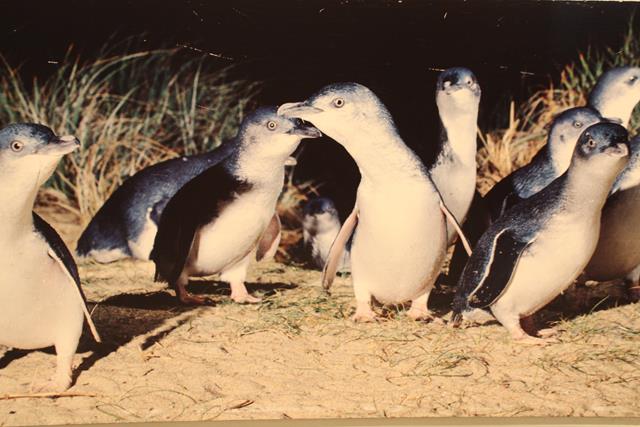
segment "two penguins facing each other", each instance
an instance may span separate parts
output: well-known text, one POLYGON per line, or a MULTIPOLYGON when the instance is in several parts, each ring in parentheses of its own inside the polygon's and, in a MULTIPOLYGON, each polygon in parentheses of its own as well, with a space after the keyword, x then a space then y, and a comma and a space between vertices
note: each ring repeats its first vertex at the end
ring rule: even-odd
MULTIPOLYGON (((426 303, 458 222, 464 221, 475 191, 475 161, 475 130, 480 89, 473 73, 459 68, 445 71, 439 78, 436 94, 441 124, 445 131, 438 142, 441 150, 434 165, 425 166, 400 138, 390 113, 370 89, 354 83, 330 85, 303 102, 258 110, 245 119, 235 139, 221 146, 216 155, 205 154, 175 161, 171 164, 186 166, 184 177, 171 167, 159 174, 149 173, 152 181, 168 175, 174 182, 148 202, 140 203, 132 221, 131 211, 104 216, 121 225, 134 223, 131 232, 111 234, 112 240, 101 247, 94 247, 105 224, 85 230, 78 247, 78 254, 103 256, 105 262, 125 256, 149 257, 156 263, 156 279, 167 280, 183 303, 203 304, 209 301, 186 292, 188 277, 218 273, 231 284, 233 299, 239 302, 256 302, 243 285, 251 259, 265 257, 279 242, 279 223, 274 209, 283 184, 285 162, 303 138, 317 138, 324 133, 345 147, 363 172, 354 210, 336 236, 334 246, 316 257, 328 259, 324 282, 328 288, 333 272, 350 267, 357 304, 354 320, 371 320, 376 317, 370 306, 372 298, 386 304, 413 300, 408 314, 415 319, 432 317, 426 303), (400 206, 408 215, 400 229, 386 226, 394 221, 388 205, 400 206), (442 178, 448 176, 466 191, 453 192, 442 178), (465 124, 455 132, 447 126, 452 117, 465 124), (351 252, 344 257, 343 249, 355 229, 351 252), (395 190, 398 184, 406 190, 401 196, 395 190), (428 242, 423 236, 437 236, 428 242)), ((473 315, 479 310, 489 310, 517 339, 534 340, 521 330, 520 319, 533 313, 561 291, 583 270, 597 244, 601 210, 616 178, 625 165, 629 150, 626 131, 618 124, 600 123, 588 127, 581 135, 567 171, 538 193, 507 212, 484 233, 464 270, 454 303, 454 320, 473 315), (549 252, 558 238, 574 241, 572 259, 551 270, 548 258, 539 254, 549 252), (531 273, 546 270, 548 279, 531 282, 531 273), (540 212, 531 219, 530 211, 540 212)), ((85 317, 97 342, 99 337, 87 311, 74 259, 54 229, 32 211, 38 187, 51 175, 61 157, 79 146, 74 137, 58 137, 45 126, 19 123, 0 130, 0 163, 7 182, 16 183, 3 191, 5 266, 0 284, 5 295, 0 322, 0 344, 27 349, 55 346, 58 366, 52 380, 41 388, 61 390, 70 387, 72 362, 85 317), (14 287, 17 276, 24 285, 14 287)))

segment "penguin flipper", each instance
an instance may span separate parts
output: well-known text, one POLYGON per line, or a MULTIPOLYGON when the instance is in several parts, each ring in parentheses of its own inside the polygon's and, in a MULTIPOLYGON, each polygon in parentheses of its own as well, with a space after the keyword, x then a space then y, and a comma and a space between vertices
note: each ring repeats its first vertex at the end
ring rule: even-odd
POLYGON ((95 340, 99 343, 101 339, 93 322, 86 306, 86 298, 82 290, 80 279, 76 263, 65 243, 55 229, 36 213, 32 212, 35 231, 40 234, 47 243, 49 247, 48 254, 53 260, 57 262, 62 270, 74 284, 82 306, 85 317, 95 340))
POLYGON ((281 238, 281 223, 277 214, 275 212, 267 228, 263 234, 257 246, 256 259, 258 261, 274 257, 278 249, 281 238))
POLYGON ((358 209, 357 205, 345 221, 331 246, 327 260, 323 270, 322 282, 323 288, 327 291, 329 291, 337 272, 346 245, 353 232, 358 221, 358 209))
POLYGON ((468 306, 472 308, 486 308, 495 302, 506 290, 511 281, 519 260, 526 249, 535 239, 524 241, 518 237, 514 231, 508 228, 498 233, 494 239, 488 261, 481 275, 481 279, 473 291, 468 295, 467 300, 468 306))
POLYGON ((215 220, 230 202, 240 194, 250 189, 250 185, 245 182, 240 182, 227 171, 222 163, 206 170, 183 186, 168 202, 162 213, 150 258, 156 265, 155 281, 165 280, 173 286, 182 272, 189 256, 197 232, 200 227, 215 220), (212 187, 211 182, 217 183, 212 187))
POLYGON ((509 175, 494 185, 488 193, 484 197, 489 213, 491 223, 495 222, 507 209, 515 204, 519 199, 514 189, 512 175, 509 175))

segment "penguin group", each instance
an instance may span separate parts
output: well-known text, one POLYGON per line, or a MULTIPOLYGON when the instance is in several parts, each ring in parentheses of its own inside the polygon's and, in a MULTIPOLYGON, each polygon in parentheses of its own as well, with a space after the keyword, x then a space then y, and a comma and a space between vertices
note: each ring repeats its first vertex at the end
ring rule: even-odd
MULTIPOLYGON (((205 297, 187 292, 189 277, 217 274, 231 287, 231 298, 238 303, 260 303, 260 299, 246 291, 245 281, 251 262, 272 257, 280 242, 281 225, 276 208, 285 178, 285 164, 303 140, 326 136, 342 146, 357 164, 361 177, 352 211, 342 224, 334 203, 328 198, 311 199, 304 209, 302 237, 310 265, 323 270, 322 285, 328 291, 337 272, 350 272, 356 306, 352 321, 371 322, 379 318, 372 303, 387 305, 411 303, 406 315, 415 320, 439 320, 428 308, 429 297, 444 267, 449 247, 457 243, 461 268, 450 267, 447 279, 456 283, 450 325, 495 318, 518 342, 538 344, 551 341, 554 330, 530 331, 530 317, 578 280, 624 280, 639 297, 640 259, 640 136, 630 140, 627 129, 634 106, 640 101, 640 67, 619 67, 602 74, 585 106, 576 106, 554 117, 546 143, 529 164, 507 176, 482 197, 476 190, 477 125, 481 94, 480 83, 471 70, 457 66, 440 72, 435 90, 440 136, 423 144, 438 148, 434 163, 427 164, 404 142, 389 110, 372 90, 358 83, 335 83, 324 87, 304 100, 259 108, 245 116, 235 137, 211 152, 169 160, 139 171, 116 190, 92 219, 78 241, 76 256, 106 264, 129 256, 155 263, 155 280, 168 283, 180 304, 206 305, 212 302, 205 297)), ((0 280, 0 345, 22 349, 55 347, 58 369, 42 389, 65 390, 72 385, 72 362, 85 321, 97 342, 101 340, 87 307, 74 257, 55 230, 33 211, 38 188, 51 176, 61 158, 81 146, 74 136, 59 136, 42 124, 17 123, 0 130, 0 174, 6 184, 0 194, 2 266, 0 280)))

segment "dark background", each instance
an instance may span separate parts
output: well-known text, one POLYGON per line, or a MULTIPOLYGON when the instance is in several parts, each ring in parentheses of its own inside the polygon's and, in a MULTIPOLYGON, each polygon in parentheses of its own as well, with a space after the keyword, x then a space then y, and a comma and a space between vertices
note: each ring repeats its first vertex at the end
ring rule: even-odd
MULTIPOLYGON (((0 52, 13 64, 22 64, 21 72, 28 80, 33 76, 45 77, 57 66, 47 61, 62 61, 70 44, 87 59, 93 58, 106 42, 115 43, 133 35, 146 34, 137 47, 143 49, 184 45, 225 57, 209 56, 211 68, 237 64, 241 76, 265 82, 260 103, 275 104, 304 99, 325 84, 336 81, 356 81, 368 86, 378 94, 391 111, 406 142, 427 160, 433 156, 431 143, 437 135, 437 112, 433 98, 438 69, 461 65, 470 68, 477 74, 483 90, 479 123, 483 131, 506 126, 509 100, 523 100, 534 90, 557 78, 562 66, 577 59, 578 52, 591 47, 618 47, 637 6, 633 3, 593 2, 458 0, 427 1, 411 0, 322 1, 282 0, 164 0, 106 1, 102 0, 44 1, 1 1, 0 22, 0 52)), ((336 198, 342 214, 350 210, 359 176, 352 161, 338 145, 329 141, 307 142, 296 170, 297 180, 314 179, 327 182, 321 191, 336 198)))

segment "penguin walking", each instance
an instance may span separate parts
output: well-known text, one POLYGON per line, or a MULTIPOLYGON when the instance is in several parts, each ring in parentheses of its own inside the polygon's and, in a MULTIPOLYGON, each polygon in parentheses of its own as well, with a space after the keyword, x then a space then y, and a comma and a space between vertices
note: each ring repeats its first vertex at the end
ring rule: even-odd
POLYGON ((0 344, 10 347, 24 349, 35 349, 55 346, 57 365, 55 374, 50 381, 38 388, 53 391, 64 391, 71 386, 72 363, 82 331, 84 317, 87 321, 97 342, 101 341, 87 310, 76 265, 68 249, 53 227, 32 211, 38 189, 53 173, 62 156, 75 150, 80 142, 73 136, 58 137, 46 126, 30 123, 11 124, 0 131, 0 176, 4 184, 0 196, 0 225, 2 229, 0 241, 0 290, 2 294, 0 301, 0 344))
POLYGON ((463 316, 472 320, 484 310, 490 310, 495 317, 511 334, 514 339, 532 343, 539 343, 545 340, 526 334, 519 321, 536 312, 571 285, 582 271, 591 257, 598 241, 601 211, 615 179, 628 161, 628 133, 622 126, 612 123, 597 123, 587 128, 580 136, 567 171, 538 193, 506 211, 481 237, 462 273, 453 304, 453 322, 457 325, 463 316))
POLYGON ((394 304, 412 300, 412 306, 407 315, 415 318, 425 318, 431 316, 425 304, 444 259, 447 242, 447 228, 443 214, 444 204, 423 163, 403 142, 387 109, 372 91, 358 83, 340 83, 327 86, 303 102, 283 104, 278 110, 278 115, 300 118, 311 123, 346 149, 358 165, 361 175, 354 210, 344 223, 332 247, 329 261, 325 267, 323 285, 327 289, 333 280, 342 251, 351 234, 355 228, 351 252, 351 268, 354 291, 357 305, 353 321, 372 321, 377 317, 371 306, 372 298, 383 304, 394 304), (400 212, 403 220, 397 220, 400 212))
POLYGON ((220 163, 206 170, 183 186, 168 203, 161 217, 150 258, 154 261, 156 268, 155 279, 169 282, 181 303, 201 305, 208 302, 207 298, 191 295, 185 288, 190 276, 202 276, 221 273, 221 280, 229 282, 231 287, 231 298, 239 303, 261 301, 247 292, 244 282, 249 264, 253 257, 262 258, 271 247, 276 237, 270 226, 275 212, 276 203, 283 186, 285 162, 303 138, 316 138, 322 135, 317 129, 300 121, 276 116, 276 107, 263 107, 244 119, 236 137, 237 149, 220 163))
MULTIPOLYGON (((303 245, 305 253, 316 268, 321 269, 325 266, 332 245, 341 228, 341 224, 336 207, 331 199, 324 197, 320 197, 311 200, 304 206, 302 223, 303 233, 303 245)), ((347 248, 339 261, 337 268, 339 272, 350 272, 350 260, 349 249, 347 248)))

